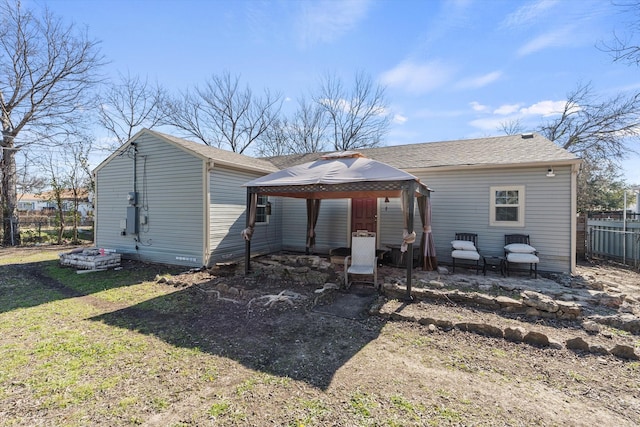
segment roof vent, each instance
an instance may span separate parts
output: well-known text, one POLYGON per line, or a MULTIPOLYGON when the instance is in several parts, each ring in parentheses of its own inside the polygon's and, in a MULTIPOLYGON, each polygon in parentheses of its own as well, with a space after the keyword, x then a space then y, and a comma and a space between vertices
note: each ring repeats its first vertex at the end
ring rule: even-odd
POLYGON ((534 137, 534 134, 532 133, 523 133, 522 135, 521 133, 521 138, 524 139, 530 139, 534 137))

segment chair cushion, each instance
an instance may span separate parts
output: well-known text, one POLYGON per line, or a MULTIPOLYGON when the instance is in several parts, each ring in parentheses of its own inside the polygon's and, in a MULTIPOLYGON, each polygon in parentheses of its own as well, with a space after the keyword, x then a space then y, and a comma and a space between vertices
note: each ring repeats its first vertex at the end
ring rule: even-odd
POLYGON ((455 240, 451 242, 452 247, 457 250, 466 250, 475 251, 476 249, 473 242, 472 241, 460 240, 455 240))
POLYGON ((537 250, 535 248, 527 244, 517 243, 514 243, 504 246, 504 248, 507 252, 518 253, 524 253, 528 254, 533 253, 537 250))
POLYGON ((348 273, 355 274, 373 274, 374 272, 374 267, 370 265, 353 265, 348 268, 348 273))
POLYGON ((536 255, 529 253, 507 253, 507 261, 514 263, 538 263, 539 259, 536 255))
POLYGON ((480 256, 478 252, 474 250, 455 250, 451 253, 452 258, 460 259, 473 260, 479 260, 480 256))

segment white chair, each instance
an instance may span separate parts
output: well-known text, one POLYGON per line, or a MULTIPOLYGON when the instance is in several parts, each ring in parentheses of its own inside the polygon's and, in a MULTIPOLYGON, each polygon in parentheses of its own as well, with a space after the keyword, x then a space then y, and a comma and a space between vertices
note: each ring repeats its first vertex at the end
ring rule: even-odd
POLYGON ((530 245, 529 235, 517 234, 507 234, 505 237, 505 247, 504 245, 505 255, 506 273, 509 277, 510 265, 518 263, 525 264, 529 264, 529 276, 533 271, 534 275, 534 278, 537 278, 537 266, 539 262, 538 254, 535 248, 530 245))
POLYGON ((476 274, 479 274, 479 261, 481 257, 477 249, 477 234, 473 233, 455 233, 455 240, 451 242, 452 246, 452 251, 451 255, 452 259, 452 272, 455 273, 456 259, 461 260, 475 261, 476 265, 476 274))
POLYGON ((373 285, 377 288, 377 266, 376 243, 376 234, 372 232, 365 232, 359 231, 352 233, 351 252, 350 256, 345 257, 344 263, 345 267, 344 274, 344 281, 346 290, 350 287, 349 274, 356 275, 373 275, 373 285))

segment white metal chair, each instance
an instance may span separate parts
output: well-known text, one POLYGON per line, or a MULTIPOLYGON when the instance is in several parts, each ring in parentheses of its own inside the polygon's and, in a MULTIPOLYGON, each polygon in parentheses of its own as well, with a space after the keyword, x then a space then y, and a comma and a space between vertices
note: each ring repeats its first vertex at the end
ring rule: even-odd
POLYGON ((356 275, 373 275, 373 285, 377 288, 377 266, 376 243, 376 233, 364 231, 352 232, 351 252, 350 256, 345 257, 344 263, 345 267, 344 274, 344 281, 346 290, 350 287, 349 274, 356 275))
POLYGON ((456 259, 463 260, 475 261, 476 267, 476 274, 479 274, 479 261, 481 257, 477 249, 477 234, 473 233, 455 233, 455 240, 451 242, 452 246, 452 251, 451 255, 452 259, 452 272, 455 273, 456 259))
POLYGON ((537 266, 539 262, 538 252, 530 244, 529 235, 519 234, 507 234, 505 237, 505 247, 504 245, 506 264, 506 274, 509 275, 510 268, 510 264, 520 263, 525 264, 529 264, 529 275, 531 276, 532 272, 535 274, 533 278, 537 278, 537 266))

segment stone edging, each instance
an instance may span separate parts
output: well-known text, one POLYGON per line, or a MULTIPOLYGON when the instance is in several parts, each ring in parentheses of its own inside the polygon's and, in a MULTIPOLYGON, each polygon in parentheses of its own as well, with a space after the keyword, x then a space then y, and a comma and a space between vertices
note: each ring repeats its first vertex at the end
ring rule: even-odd
MULTIPOLYGON (((437 330, 449 331, 454 329, 477 334, 545 348, 560 349, 566 348, 573 351, 582 351, 600 355, 610 355, 629 360, 640 360, 640 356, 635 351, 634 347, 623 344, 617 344, 610 348, 597 344, 592 345, 580 337, 568 339, 563 343, 551 339, 545 334, 535 331, 528 331, 522 327, 507 327, 503 329, 496 326, 484 323, 464 322, 453 322, 449 320, 431 318, 425 315, 419 317, 404 314, 400 312, 383 310, 385 302, 385 297, 381 297, 370 309, 370 314, 393 320, 413 322, 428 326, 429 330, 433 332, 437 330)), ((501 296, 493 297, 483 294, 454 291, 449 292, 427 289, 413 289, 412 296, 418 300, 426 299, 447 300, 501 310, 505 312, 533 315, 576 320, 581 318, 580 307, 575 304, 559 301, 555 301, 541 293, 542 299, 536 295, 523 296, 523 301, 501 296), (562 311, 559 316, 557 311, 562 311)), ((406 294, 406 288, 397 285, 387 286, 384 290, 385 295, 389 298, 401 300, 406 294)), ((585 322, 586 326, 596 322, 585 322)), ((528 291, 528 295, 537 293, 528 291)), ((593 328, 598 329, 596 324, 593 328)))

